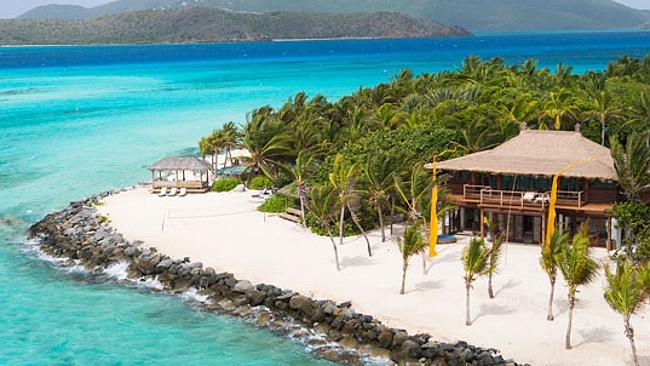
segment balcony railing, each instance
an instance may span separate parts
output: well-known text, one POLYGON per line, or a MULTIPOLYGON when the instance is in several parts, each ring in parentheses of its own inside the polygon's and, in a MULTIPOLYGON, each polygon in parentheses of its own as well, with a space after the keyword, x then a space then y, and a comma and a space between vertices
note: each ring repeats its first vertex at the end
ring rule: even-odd
MULTIPOLYGON (((472 201, 483 205, 502 208, 543 209, 548 207, 551 192, 518 191, 504 190, 495 190, 488 186, 480 185, 473 185, 465 184, 463 187, 463 198, 467 201, 472 201)), ((558 191, 557 201, 557 205, 568 206, 582 207, 585 203, 584 191, 558 191)))

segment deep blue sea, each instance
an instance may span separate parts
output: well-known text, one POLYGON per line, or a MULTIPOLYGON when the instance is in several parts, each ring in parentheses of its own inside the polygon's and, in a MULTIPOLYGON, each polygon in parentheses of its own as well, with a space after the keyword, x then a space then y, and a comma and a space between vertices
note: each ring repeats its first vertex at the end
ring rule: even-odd
POLYGON ((542 66, 573 65, 575 72, 602 68, 620 55, 643 56, 650 53, 650 32, 624 32, 572 33, 484 34, 467 38, 400 40, 329 41, 159 46, 53 47, 0 48, 0 365, 317 365, 325 363, 310 356, 301 345, 234 320, 198 312, 181 299, 98 280, 85 275, 56 268, 24 248, 23 235, 25 228, 48 212, 93 193, 147 180, 148 174, 144 166, 165 155, 193 152, 198 138, 229 120, 241 123, 252 108, 267 104, 277 106, 300 90, 336 99, 359 88, 386 81, 404 67, 423 73, 457 68, 467 55, 499 56, 512 63, 535 57, 542 66))

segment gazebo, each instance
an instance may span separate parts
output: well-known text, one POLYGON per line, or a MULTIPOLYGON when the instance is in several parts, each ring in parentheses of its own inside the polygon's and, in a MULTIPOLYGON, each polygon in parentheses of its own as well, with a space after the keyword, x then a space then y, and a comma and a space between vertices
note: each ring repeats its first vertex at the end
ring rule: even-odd
POLYGON ((209 191, 209 173, 212 169, 211 164, 192 156, 180 156, 176 157, 167 157, 147 167, 152 173, 152 189, 155 194, 163 188, 185 188, 188 193, 203 193, 209 191))

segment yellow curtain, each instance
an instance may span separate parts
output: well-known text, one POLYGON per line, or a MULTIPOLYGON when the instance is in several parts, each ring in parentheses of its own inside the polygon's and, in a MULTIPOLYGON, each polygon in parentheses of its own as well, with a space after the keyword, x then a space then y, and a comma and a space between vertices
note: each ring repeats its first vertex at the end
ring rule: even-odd
POLYGON ((549 211, 548 216, 546 237, 545 244, 545 249, 547 253, 550 249, 550 242, 555 230, 555 226, 556 212, 555 208, 557 199, 558 184, 560 172, 553 177, 553 181, 552 186, 551 195, 549 203, 549 211))
POLYGON ((429 256, 433 257, 437 256, 436 247, 438 240, 438 230, 439 226, 438 223, 437 206, 438 196, 437 177, 436 179, 437 172, 436 161, 434 157, 433 164, 433 182, 431 204, 430 230, 429 243, 429 256))

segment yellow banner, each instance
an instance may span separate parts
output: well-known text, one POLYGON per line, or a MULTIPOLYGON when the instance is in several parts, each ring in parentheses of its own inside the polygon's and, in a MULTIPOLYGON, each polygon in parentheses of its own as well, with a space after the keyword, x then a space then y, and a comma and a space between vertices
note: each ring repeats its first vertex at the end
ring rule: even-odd
POLYGON ((429 256, 433 257, 437 256, 436 247, 438 240, 438 231, 439 227, 438 223, 437 210, 438 193, 437 180, 436 176, 437 174, 436 160, 434 158, 433 165, 433 184, 431 202, 430 232, 429 241, 429 256))
POLYGON ((550 242, 555 230, 555 226, 556 212, 555 208, 557 199, 558 184, 559 178, 559 173, 553 177, 553 181, 550 200, 549 201, 549 209, 546 234, 545 249, 547 253, 550 251, 550 242))

